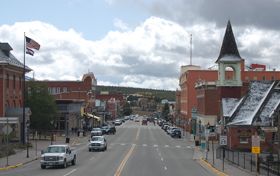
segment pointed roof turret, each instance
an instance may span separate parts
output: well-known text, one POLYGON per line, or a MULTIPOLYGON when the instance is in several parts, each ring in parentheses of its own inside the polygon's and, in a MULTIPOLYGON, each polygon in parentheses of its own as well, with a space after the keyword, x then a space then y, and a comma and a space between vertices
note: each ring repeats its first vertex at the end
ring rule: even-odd
POLYGON ((234 35, 232 29, 230 21, 230 19, 227 24, 227 26, 224 37, 220 52, 218 59, 217 58, 216 63, 221 60, 225 60, 229 61, 231 60, 236 61, 241 60, 241 57, 238 50, 234 35))

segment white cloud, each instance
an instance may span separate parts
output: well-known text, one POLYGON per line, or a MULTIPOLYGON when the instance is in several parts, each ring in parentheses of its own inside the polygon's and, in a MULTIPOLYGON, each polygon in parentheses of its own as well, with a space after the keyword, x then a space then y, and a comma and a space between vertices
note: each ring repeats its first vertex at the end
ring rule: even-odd
MULTIPOLYGON (((103 39, 97 41, 93 41, 85 39, 82 34, 72 29, 63 31, 50 24, 38 21, 16 23, 12 25, 4 25, 0 26, 0 42, 9 42, 14 49, 13 53, 18 59, 22 61, 23 55, 23 34, 25 30, 27 35, 41 44, 41 48, 33 57, 29 56, 26 57, 26 64, 35 71, 35 78, 42 80, 46 79, 55 80, 80 80, 83 74, 89 71, 94 73, 100 85, 114 85, 175 90, 178 86, 178 79, 181 65, 189 64, 189 36, 191 32, 193 36, 193 64, 200 65, 207 68, 213 65, 219 54, 226 25, 221 28, 212 23, 198 24, 184 27, 174 22, 155 17, 151 17, 133 29, 126 27, 127 25, 120 20, 117 22, 121 31, 109 31, 103 39)), ((255 62, 266 63, 277 66, 280 49, 280 38, 278 31, 264 30, 253 28, 238 28, 233 25, 233 29, 237 42, 241 56, 245 58, 247 63, 255 62)))

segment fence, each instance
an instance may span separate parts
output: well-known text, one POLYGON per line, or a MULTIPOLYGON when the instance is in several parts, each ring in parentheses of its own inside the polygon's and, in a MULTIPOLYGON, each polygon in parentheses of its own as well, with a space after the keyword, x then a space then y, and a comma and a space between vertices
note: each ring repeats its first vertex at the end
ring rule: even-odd
MULTIPOLYGON (((225 148, 217 148, 216 153, 216 158, 220 159, 224 159, 223 158, 229 162, 252 172, 256 172, 257 169, 256 162, 255 154, 249 153, 251 152, 235 151, 225 148)), ((279 176, 280 174, 280 163, 279 154, 260 153, 258 158, 259 164, 258 169, 260 174, 262 175, 275 176, 279 176)))

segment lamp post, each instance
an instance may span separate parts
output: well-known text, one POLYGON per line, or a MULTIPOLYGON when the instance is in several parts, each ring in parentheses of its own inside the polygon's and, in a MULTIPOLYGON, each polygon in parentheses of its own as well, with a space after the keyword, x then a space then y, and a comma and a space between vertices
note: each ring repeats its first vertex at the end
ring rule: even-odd
POLYGON ((26 145, 27 149, 27 153, 26 157, 29 158, 29 128, 30 124, 29 119, 26 123, 26 132, 27 140, 26 145))

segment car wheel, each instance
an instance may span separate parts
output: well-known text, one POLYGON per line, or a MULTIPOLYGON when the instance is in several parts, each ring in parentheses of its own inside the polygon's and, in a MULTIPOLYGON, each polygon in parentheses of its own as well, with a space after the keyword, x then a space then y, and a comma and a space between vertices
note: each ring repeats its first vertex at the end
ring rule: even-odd
POLYGON ((45 169, 47 167, 45 165, 41 165, 41 169, 45 169))
POLYGON ((89 152, 91 152, 91 149, 89 149, 89 152))
POLYGON ((73 164, 71 165, 75 165, 76 163, 76 156, 74 156, 74 158, 71 163, 73 164))
POLYGON ((67 168, 67 164, 66 160, 64 160, 63 167, 63 168, 67 168))

